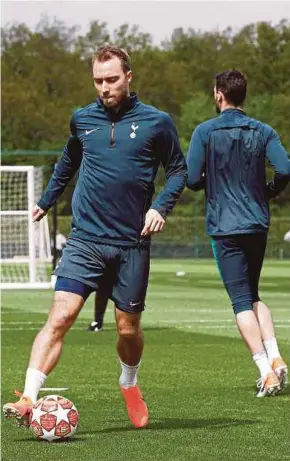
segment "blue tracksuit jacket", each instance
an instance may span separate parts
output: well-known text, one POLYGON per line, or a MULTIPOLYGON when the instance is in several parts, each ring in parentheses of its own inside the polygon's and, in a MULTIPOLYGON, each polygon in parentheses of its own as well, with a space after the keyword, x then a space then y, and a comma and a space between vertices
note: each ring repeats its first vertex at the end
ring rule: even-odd
POLYGON ((287 153, 283 147, 277 134, 271 127, 247 116, 244 112, 238 109, 226 109, 218 117, 209 120, 197 126, 193 133, 187 158, 188 172, 188 180, 187 184, 190 189, 198 190, 204 187, 206 194, 206 227, 208 234, 212 236, 238 234, 261 233, 267 232, 269 227, 269 198, 277 196, 286 186, 290 179, 290 164, 287 153), (266 185, 266 175, 265 164, 266 158, 275 170, 275 178, 266 185))
MULTIPOLYGON (((127 246, 134 246, 141 243, 140 233, 144 225, 145 215, 149 208, 155 208, 164 218, 172 210, 186 184, 186 163, 180 147, 175 127, 169 115, 151 106, 146 105, 139 101, 136 94, 132 93, 117 113, 106 109, 100 99, 84 108, 75 112, 71 121, 71 135, 47 187, 37 205, 47 211, 58 198, 72 177, 80 170, 72 202, 73 215, 71 236, 96 242, 127 246), (152 205, 152 199, 154 192, 154 181, 160 162, 165 170, 167 183, 152 205)), ((149 243, 151 238, 145 238, 143 243, 149 243)))

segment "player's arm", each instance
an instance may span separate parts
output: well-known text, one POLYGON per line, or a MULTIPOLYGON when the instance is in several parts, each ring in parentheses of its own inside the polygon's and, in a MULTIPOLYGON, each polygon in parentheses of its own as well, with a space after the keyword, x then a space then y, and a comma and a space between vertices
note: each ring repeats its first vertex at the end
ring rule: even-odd
POLYGON ((273 168, 275 172, 274 179, 268 182, 266 187, 268 196, 270 198, 276 197, 287 185, 290 180, 290 163, 287 152, 284 148, 276 131, 271 128, 267 136, 266 143, 266 156, 270 164, 273 168))
POLYGON ((189 148, 187 159, 188 174, 187 187, 195 191, 197 191, 205 188, 206 182, 205 176, 206 156, 205 144, 203 140, 200 125, 193 132, 189 148))
POLYGON ((187 174, 186 162, 181 149, 176 128, 171 118, 166 115, 156 140, 156 148, 157 154, 164 168, 166 177, 166 183, 163 189, 158 195, 146 215, 145 224, 141 234, 143 236, 162 231, 165 224, 166 217, 176 204, 186 184, 187 174))
POLYGON ((75 124, 73 116, 71 123, 71 134, 64 148, 63 154, 60 160, 57 164, 49 182, 41 198, 33 210, 33 221, 39 221, 57 200, 64 190, 69 182, 74 176, 79 169, 82 159, 82 146, 77 136, 75 124))

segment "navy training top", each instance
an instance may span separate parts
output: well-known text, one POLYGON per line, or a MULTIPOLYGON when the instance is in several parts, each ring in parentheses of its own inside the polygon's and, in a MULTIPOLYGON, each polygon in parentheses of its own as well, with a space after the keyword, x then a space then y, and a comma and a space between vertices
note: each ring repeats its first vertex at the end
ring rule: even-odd
POLYGON ((197 190, 205 188, 206 196, 206 229, 208 234, 212 236, 236 234, 263 233, 268 231, 270 219, 268 202, 269 198, 277 196, 286 186, 290 179, 290 162, 286 151, 282 145, 278 136, 273 128, 255 119, 248 117, 241 109, 225 109, 220 115, 197 126, 192 136, 187 159, 188 171, 188 178, 187 185, 190 189, 197 190), (275 170, 274 179, 266 185, 266 158, 275 170))
POLYGON ((168 114, 139 101, 136 94, 132 93, 124 102, 118 112, 111 111, 105 108, 100 98, 86 107, 75 112, 71 121, 71 135, 46 189, 38 203, 39 207, 46 211, 52 206, 61 194, 72 177, 80 170, 72 201, 72 211, 73 215, 71 236, 96 242, 127 246, 150 243, 150 237, 141 238, 140 234, 144 225, 146 213, 150 207, 156 210, 164 217, 172 210, 185 186, 187 177, 186 163, 180 147, 176 129, 168 114), (164 167, 167 180, 164 188, 152 204, 152 198, 155 191, 154 182, 160 162, 164 167))

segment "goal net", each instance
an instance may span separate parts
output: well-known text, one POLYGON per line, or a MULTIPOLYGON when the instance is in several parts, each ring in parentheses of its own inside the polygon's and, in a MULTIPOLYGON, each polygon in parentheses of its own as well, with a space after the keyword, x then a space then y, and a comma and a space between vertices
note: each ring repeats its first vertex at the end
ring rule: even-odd
POLYGON ((51 251, 47 216, 37 223, 32 223, 32 211, 35 204, 40 198, 42 191, 42 169, 31 166, 0 166, 1 180, 1 288, 5 289, 14 288, 50 288, 51 251))

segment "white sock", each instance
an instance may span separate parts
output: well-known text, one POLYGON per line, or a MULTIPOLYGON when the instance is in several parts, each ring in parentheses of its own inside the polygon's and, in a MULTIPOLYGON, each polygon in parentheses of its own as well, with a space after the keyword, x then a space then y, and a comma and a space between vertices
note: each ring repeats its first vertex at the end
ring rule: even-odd
POLYGON ((253 354, 253 359, 257 366, 260 372, 261 377, 265 378, 267 375, 273 371, 271 367, 266 353, 264 349, 263 351, 253 354))
POLYGON ((264 342, 264 346, 266 350, 268 357, 270 363, 273 364, 272 363, 275 358, 281 357, 278 347, 276 338, 274 337, 273 337, 268 340, 264 342))
POLYGON ((37 397, 40 389, 44 383, 47 377, 48 376, 34 368, 28 368, 26 374, 25 386, 23 394, 23 396, 28 397, 32 400, 33 404, 37 401, 37 397))
POLYGON ((135 366, 130 366, 124 363, 120 360, 121 367, 122 369, 122 373, 119 380, 119 384, 126 388, 127 389, 130 387, 134 387, 137 383, 137 375, 139 367, 141 362, 135 366))

